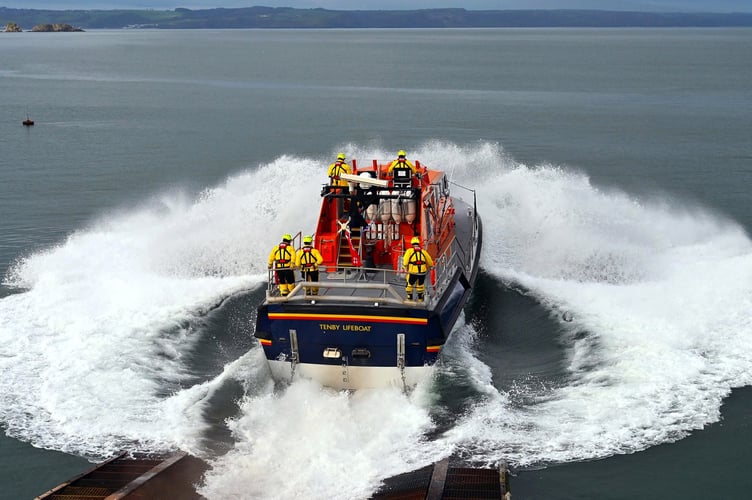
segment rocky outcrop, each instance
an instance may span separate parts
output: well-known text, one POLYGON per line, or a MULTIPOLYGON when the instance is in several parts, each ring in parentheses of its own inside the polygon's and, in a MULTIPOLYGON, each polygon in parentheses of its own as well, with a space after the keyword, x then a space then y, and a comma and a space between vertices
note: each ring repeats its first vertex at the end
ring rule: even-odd
POLYGON ((40 24, 33 26, 31 31, 36 32, 80 32, 85 31, 80 28, 76 28, 68 24, 40 24))
POLYGON ((22 30, 20 26, 13 22, 8 22, 6 26, 4 31, 7 32, 22 32, 22 30))

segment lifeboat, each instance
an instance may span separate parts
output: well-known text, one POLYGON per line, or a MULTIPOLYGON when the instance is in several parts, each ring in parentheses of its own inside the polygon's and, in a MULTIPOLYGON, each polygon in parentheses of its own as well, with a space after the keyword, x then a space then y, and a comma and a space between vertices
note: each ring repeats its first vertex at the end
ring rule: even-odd
POLYGON ((286 382, 305 377, 333 389, 352 390, 392 386, 409 390, 430 373, 454 327, 477 278, 482 240, 481 220, 477 212, 475 191, 452 183, 443 171, 415 162, 415 172, 400 173, 399 180, 388 171, 390 163, 374 160, 359 169, 354 159, 353 173, 340 176, 349 182, 348 186, 322 186, 320 212, 315 230, 314 245, 323 257, 318 283, 304 282, 299 278, 291 292, 282 297, 270 270, 265 300, 258 309, 255 336, 261 344, 275 381, 286 382), (405 292, 406 272, 401 263, 413 237, 418 237, 435 264, 425 279, 425 295, 422 301, 408 299, 405 292))

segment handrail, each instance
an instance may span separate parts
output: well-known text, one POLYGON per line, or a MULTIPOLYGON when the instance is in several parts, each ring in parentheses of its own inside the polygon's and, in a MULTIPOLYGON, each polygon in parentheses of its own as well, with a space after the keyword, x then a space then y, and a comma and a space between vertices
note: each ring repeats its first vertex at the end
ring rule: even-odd
POLYGON ((458 187, 465 190, 473 193, 475 199, 475 193, 476 193, 475 189, 470 188, 462 185, 451 180, 448 180, 448 183, 458 187))
MULTIPOLYGON (((354 283, 347 283, 319 281, 320 282, 298 282, 291 292, 286 297, 278 296, 267 296, 267 302, 316 301, 325 301, 323 302, 341 301, 371 303, 379 303, 402 304, 406 301, 397 291, 393 284, 371 283, 356 282, 354 283), (380 290, 381 294, 376 297, 349 295, 305 295, 305 288, 312 288, 361 290, 365 289, 380 290)), ((415 303, 424 305, 424 303, 415 303)))
MULTIPOLYGON (((303 282, 296 277, 296 284, 287 296, 281 296, 274 282, 274 270, 269 270, 266 297, 268 302, 312 301, 312 303, 337 301, 411 305, 419 307, 433 306, 440 298, 459 268, 466 272, 471 271, 479 239, 479 221, 477 213, 477 204, 476 191, 451 181, 447 182, 473 194, 472 214, 468 208, 468 216, 473 217, 469 249, 459 239, 453 238, 443 253, 434 258, 434 265, 425 285, 425 302, 409 301, 403 298, 406 271, 402 266, 404 247, 400 253, 396 270, 389 267, 360 267, 338 266, 328 272, 324 266, 320 268, 322 280, 317 282, 303 282), (376 290, 378 296, 355 295, 356 290, 376 290), (317 295, 306 295, 307 288, 316 288, 325 292, 317 295), (330 290, 348 290, 352 290, 350 295, 339 293, 325 293, 330 290)), ((356 251, 362 256, 365 235, 362 227, 356 251)), ((296 238, 301 237, 299 232, 296 238)))
POLYGON ((437 258, 434 264, 436 280, 432 284, 429 275, 426 285, 425 302, 410 301, 403 298, 403 289, 406 272, 402 267, 400 258, 400 269, 396 270, 388 268, 368 267, 337 267, 334 271, 328 272, 324 268, 319 269, 325 275, 318 282, 307 282, 296 279, 296 286, 285 296, 281 296, 274 282, 274 271, 269 269, 266 296, 268 302, 314 301, 319 302, 345 301, 352 302, 373 302, 397 304, 408 304, 420 307, 434 305, 451 278, 452 261, 457 257, 447 259, 447 255, 443 254, 437 258), (381 292, 377 297, 351 295, 331 294, 305 295, 305 288, 352 290, 376 290, 381 292))
MULTIPOLYGON (((450 180, 448 182, 453 185, 472 193, 473 201, 472 210, 473 224, 471 236, 471 242, 474 249, 478 241, 478 233, 479 227, 478 223, 477 198, 476 190, 462 185, 450 180)), ((468 270, 471 269, 473 256, 474 252, 464 252, 464 249, 461 244, 457 242, 466 257, 466 262, 463 263, 463 267, 468 270)))

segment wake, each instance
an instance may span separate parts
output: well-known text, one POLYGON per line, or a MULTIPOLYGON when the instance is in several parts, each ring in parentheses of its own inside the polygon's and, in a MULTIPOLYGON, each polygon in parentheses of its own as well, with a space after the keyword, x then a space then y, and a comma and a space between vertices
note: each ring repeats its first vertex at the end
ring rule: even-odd
POLYGON ((313 161, 282 157, 273 163, 228 179, 224 185, 208 189, 192 200, 180 193, 166 193, 145 201, 139 209, 108 215, 73 234, 57 246, 20 259, 7 273, 4 284, 25 290, 0 300, 0 420, 9 435, 40 446, 96 458, 110 455, 122 448, 138 451, 160 451, 178 448, 200 451, 201 434, 205 429, 200 398, 190 397, 197 376, 186 361, 207 332, 200 321, 215 306, 231 295, 258 287, 265 278, 266 253, 278 236, 267 230, 271 220, 284 225, 298 223, 302 207, 289 200, 289 190, 314 190, 301 180, 297 187, 283 173, 294 167, 300 171, 317 167, 313 161))
POLYGON ((444 437, 481 462, 497 463, 501 457, 521 466, 597 458, 638 451, 661 443, 672 442, 719 419, 722 400, 733 388, 752 384, 752 322, 748 313, 752 299, 752 243, 742 227, 699 206, 667 205, 664 200, 599 189, 583 174, 545 165, 533 168, 511 164, 484 178, 477 198, 486 227, 494 227, 494 234, 486 234, 482 267, 505 283, 524 288, 557 317, 573 320, 561 322, 562 342, 567 348, 567 386, 537 395, 537 402, 521 409, 508 406, 508 388, 502 388, 496 396, 485 399, 444 437))
MULTIPOLYGON (((109 456, 122 448, 157 451, 179 448, 205 455, 206 413, 212 396, 231 380, 244 383, 245 395, 227 424, 235 442, 234 449, 216 461, 202 491, 215 499, 252 490, 258 497, 303 491, 311 498, 360 498, 372 492, 381 479, 455 454, 474 462, 528 465, 595 458, 636 451, 676 439, 719 419, 721 401, 732 388, 752 384, 752 325, 748 313, 752 299, 752 244, 742 228, 704 208, 600 189, 584 174, 546 165, 530 167, 513 162, 497 144, 466 146, 429 141, 407 155, 448 172, 454 182, 475 188, 485 231, 482 267, 503 283, 524 288, 556 317, 567 311, 573 320, 562 324, 561 344, 566 348, 568 384, 544 393, 529 387, 525 406, 512 404, 514 388, 498 386, 493 371, 478 359, 472 326, 464 325, 447 352, 459 362, 446 364, 440 377, 456 376, 479 395, 450 428, 437 430, 437 386, 431 382, 408 397, 396 391, 371 391, 348 396, 301 382, 275 393, 258 348, 199 380, 188 359, 208 333, 200 319, 226 297, 262 286, 268 252, 282 233, 312 232, 328 159, 281 156, 269 164, 257 166, 193 197, 168 192, 143 202, 139 208, 110 214, 69 236, 56 247, 21 258, 6 275, 5 283, 26 291, 0 299, 0 421, 9 435, 37 445, 95 458, 109 456)), ((391 158, 395 152, 367 146, 339 145, 349 158, 391 158)))

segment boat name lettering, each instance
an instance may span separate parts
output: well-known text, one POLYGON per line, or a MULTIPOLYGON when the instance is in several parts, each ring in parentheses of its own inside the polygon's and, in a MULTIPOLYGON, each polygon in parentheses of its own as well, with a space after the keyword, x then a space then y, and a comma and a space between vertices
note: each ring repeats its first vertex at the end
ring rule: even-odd
POLYGON ((319 323, 319 326, 322 331, 340 331, 338 330, 346 331, 369 332, 371 331, 372 325, 347 324, 327 323, 319 323))

